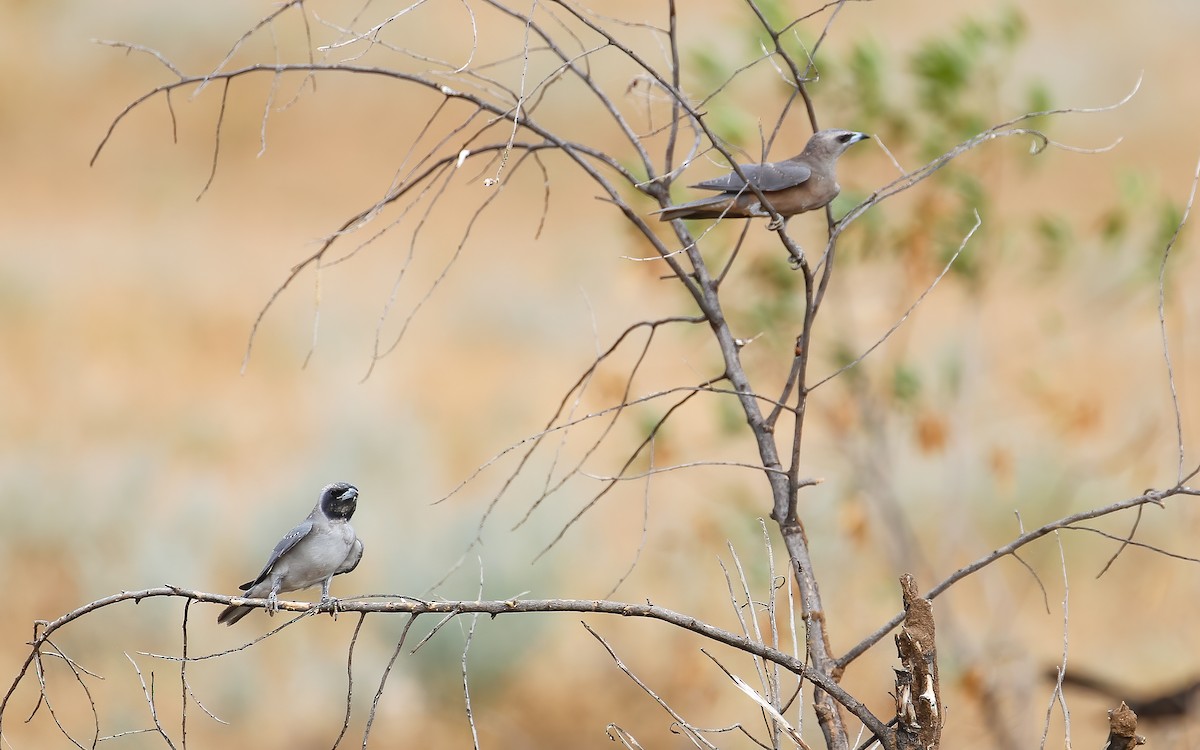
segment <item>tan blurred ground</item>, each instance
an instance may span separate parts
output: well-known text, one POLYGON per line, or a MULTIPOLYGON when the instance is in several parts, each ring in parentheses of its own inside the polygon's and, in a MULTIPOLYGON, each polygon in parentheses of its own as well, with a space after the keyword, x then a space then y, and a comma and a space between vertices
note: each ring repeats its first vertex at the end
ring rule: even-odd
MULTIPOLYGON (((409 247, 410 230, 390 235, 348 263, 301 277, 266 317, 245 375, 239 372, 252 320, 287 271, 325 235, 385 191, 419 123, 402 89, 332 78, 270 121, 266 153, 256 158, 265 79, 234 89, 213 188, 195 201, 208 176, 218 93, 177 97, 178 145, 160 99, 123 124, 93 169, 87 163, 116 112, 167 75, 150 60, 90 43, 115 38, 162 49, 193 71, 209 67, 269 4, 6 2, 0 7, 0 424, 0 681, 17 669, 32 625, 107 594, 167 583, 226 593, 253 571, 278 535, 306 513, 322 483, 345 478, 363 490, 357 525, 368 546, 364 564, 334 592, 422 592, 455 563, 511 461, 487 472, 447 504, 430 505, 498 451, 539 429, 591 356, 629 322, 693 309, 630 255, 644 255, 610 208, 558 161, 547 228, 534 239, 542 186, 533 169, 516 176, 399 346, 365 381, 378 322, 409 247), (321 317, 316 351, 304 368, 317 296, 321 317)), ((1018 247, 981 293, 949 281, 870 367, 878 380, 900 347, 934 384, 958 361, 956 394, 887 420, 889 482, 912 518, 944 518, 942 533, 922 537, 932 579, 976 558, 1026 528, 1173 481, 1174 429, 1157 326, 1155 279, 1136 270, 1151 251, 1131 243, 1114 254, 1092 253, 1051 287, 1034 281, 1018 247)), ((1142 92, 1120 112, 1054 120, 1051 134, 1083 147, 1125 141, 1103 156, 1048 152, 1037 171, 996 174, 997 209, 1008 216, 1052 206, 1086 226, 1126 172, 1143 172, 1151 191, 1183 202, 1199 151, 1200 6, 1189 0, 1114 3, 1018 2, 1031 31, 1013 78, 1043 77, 1062 106, 1095 106, 1118 100, 1144 72, 1142 92)), ((485 747, 608 746, 606 722, 635 728, 648 747, 683 746, 667 732, 667 717, 628 682, 571 617, 481 622, 472 653, 474 705, 485 747)), ((1062 624, 1058 551, 1051 541, 1024 555, 1048 586, 1049 614, 1037 584, 1016 562, 1003 562, 945 598, 944 672, 953 686, 949 731, 958 746, 991 741, 969 696, 978 673, 1009 686, 1014 735, 1027 744, 1039 735, 1049 693, 1035 672, 1060 656, 1062 624)), ((1078 532, 1068 536, 1071 662, 1157 686, 1200 672, 1200 575, 1194 565, 1133 550, 1099 581, 1094 578, 1113 546, 1078 532)), ((344 649, 354 620, 315 623, 228 659, 196 666, 196 693, 229 727, 189 712, 193 746, 328 747, 341 722, 344 649)), ((766 579, 755 518, 767 512, 757 476, 709 468, 665 477, 652 486, 647 548, 620 598, 658 602, 735 628, 718 562, 732 539, 761 589, 766 579)), ((872 499, 851 491, 864 407, 833 387, 816 404, 808 444, 812 474, 829 480, 805 498, 837 650, 857 641, 896 609, 895 568, 872 499)), ((511 534, 542 478, 535 470, 512 488, 482 548, 485 596, 602 596, 634 557, 641 531, 641 485, 605 505, 534 566, 529 562, 596 487, 575 482, 511 534)), ((148 725, 127 651, 177 652, 180 605, 148 602, 107 613, 62 634, 59 645, 107 679, 95 687, 107 734, 148 725)), ((379 746, 469 747, 458 677, 461 629, 453 627, 393 672, 374 733, 379 746)), ((685 637, 660 625, 590 619, 639 673, 688 717, 710 727, 748 716, 746 704, 685 637)), ((824 337, 867 344, 910 303, 925 276, 897 284, 907 269, 849 265, 833 289, 824 337)), ((897 54, 964 17, 995 11, 992 2, 851 3, 829 44, 871 35, 897 54)), ((1200 435, 1195 243, 1186 232, 1172 264, 1168 312, 1186 435, 1200 435)), ((458 242, 462 227, 447 218, 423 228, 419 253, 382 335, 389 340, 458 242)), ((711 376, 712 351, 699 334, 672 339, 634 391, 711 376)), ((375 618, 363 632, 351 741, 402 624, 375 618)), ((1142 519, 1143 540, 1194 557, 1200 514, 1185 501, 1142 519)), ((750 459, 746 446, 721 439, 714 410, 687 432, 664 436, 661 461, 700 454, 750 459)), ((885 712, 892 654, 885 643, 849 671, 846 685, 885 712)), ((219 650, 264 627, 258 615, 232 633, 211 624, 215 608, 194 607, 194 651, 219 650)), ((841 182, 863 192, 890 178, 881 152, 856 153, 841 182)), ((30 729, 8 718, 4 738, 18 748, 65 746, 44 716, 30 729)), ((1079 699, 1072 719, 1079 746, 1099 746, 1103 703, 1079 699)), ((75 727, 87 727, 87 705, 60 667, 55 698, 75 727)), ((441 596, 476 596, 480 564, 472 554, 441 596)), ((164 682, 163 712, 177 711, 177 672, 139 656, 164 682)), ((681 2, 683 22, 719 40, 723 13, 692 14, 681 2)), ((453 3, 420 17, 429 30, 462 10, 453 3)), ((620 391, 616 368, 597 383, 607 399, 620 391)), ((13 716, 23 718, 34 702, 27 687, 13 716)), ((1097 524, 1119 534, 1132 518, 1097 524)), ((592 468, 616 470, 615 451, 592 468)), ((604 11, 633 15, 627 2, 604 11)))

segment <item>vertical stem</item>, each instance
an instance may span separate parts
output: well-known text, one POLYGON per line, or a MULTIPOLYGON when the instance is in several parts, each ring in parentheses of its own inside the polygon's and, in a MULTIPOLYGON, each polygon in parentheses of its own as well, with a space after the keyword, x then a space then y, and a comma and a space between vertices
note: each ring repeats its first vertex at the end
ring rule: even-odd
MULTIPOLYGON (((832 655, 823 607, 816 578, 814 573, 806 535, 801 522, 781 526, 784 542, 794 566, 802 613, 806 626, 806 648, 809 660, 814 669, 836 680, 840 678, 842 672, 832 655)), ((831 750, 848 750, 849 743, 842 716, 837 703, 828 693, 814 686, 813 698, 814 710, 826 741, 826 746, 831 750)))

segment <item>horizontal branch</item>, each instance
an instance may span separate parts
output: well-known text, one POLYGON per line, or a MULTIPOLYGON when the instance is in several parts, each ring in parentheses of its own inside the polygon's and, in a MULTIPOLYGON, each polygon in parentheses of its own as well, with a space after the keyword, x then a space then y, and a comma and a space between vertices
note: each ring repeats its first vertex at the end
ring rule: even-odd
MULTIPOLYGON (((664 622, 777 664, 815 684, 831 695, 873 732, 883 732, 886 728, 863 704, 844 690, 829 676, 813 670, 798 658, 751 639, 711 625, 692 616, 654 605, 602 600, 570 599, 525 599, 458 601, 427 601, 395 595, 385 601, 337 600, 336 605, 339 612, 455 615, 466 614, 486 614, 492 616, 520 613, 591 613, 646 618, 664 622)), ((221 595, 167 585, 138 591, 126 591, 90 602, 50 622, 38 620, 30 654, 0 704, 0 723, 8 702, 41 648, 56 630, 94 611, 117 603, 159 597, 178 597, 200 602, 266 609, 268 599, 221 595)), ((276 609, 298 613, 332 611, 332 604, 289 601, 277 601, 276 609)))

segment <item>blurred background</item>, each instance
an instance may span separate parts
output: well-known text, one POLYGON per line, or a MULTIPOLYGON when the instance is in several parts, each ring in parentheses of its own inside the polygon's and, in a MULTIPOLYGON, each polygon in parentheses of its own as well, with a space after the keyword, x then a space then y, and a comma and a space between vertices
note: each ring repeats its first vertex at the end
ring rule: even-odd
MULTIPOLYGON (((631 323, 695 310, 650 256, 653 251, 565 158, 506 165, 499 189, 481 185, 498 167, 481 161, 449 181, 435 209, 395 207, 333 246, 339 264, 302 271, 267 311, 246 354, 255 319, 292 268, 411 169, 414 138, 431 147, 457 120, 433 114, 441 98, 367 76, 251 78, 229 86, 215 174, 207 191, 224 84, 152 98, 118 125, 93 167, 88 163, 121 109, 173 75, 150 56, 96 43, 115 39, 159 50, 189 75, 212 70, 272 3, 70 2, 0 2, 0 290, 0 591, 0 679, 17 674, 35 619, 51 619, 104 595, 165 584, 232 594, 331 481, 353 481, 362 492, 355 524, 367 547, 362 566, 334 583, 334 595, 381 592, 453 598, 566 597, 649 600, 738 630, 725 578, 737 554, 758 600, 769 596, 772 569, 759 518, 770 512, 762 475, 741 468, 703 467, 621 484, 552 544, 673 401, 628 410, 590 456, 607 423, 596 419, 545 443, 502 495, 523 450, 505 450, 543 429, 587 366, 631 323), (536 503, 581 460, 584 472, 536 503)), ((815 391, 810 405, 805 473, 825 480, 802 497, 836 653, 851 647, 900 608, 896 576, 910 570, 927 587, 1030 527, 1176 482, 1176 429, 1157 316, 1161 253, 1183 211, 1200 148, 1197 131, 1200 7, 1188 0, 1112 3, 849 2, 825 39, 813 93, 822 124, 872 131, 911 169, 981 129, 1034 109, 1112 105, 1143 81, 1136 97, 1113 112, 1042 117, 1033 124, 1058 142, 1106 152, 1029 151, 1030 138, 987 144, 930 181, 871 212, 847 234, 818 332, 812 374, 822 378, 875 342, 933 279, 979 213, 983 223, 958 264, 900 332, 861 366, 815 391)), ((1047 539, 984 571, 936 601, 951 744, 1025 748, 1040 737, 1051 692, 1041 673, 1061 659, 1066 627, 1070 665, 1151 694, 1200 675, 1200 573, 1194 563, 1131 548, 1099 579, 1116 543, 1078 530, 1047 539)), ((474 718, 484 747, 611 746, 604 727, 616 722, 649 746, 684 747, 665 713, 623 675, 572 615, 480 620, 468 658, 474 718)), ((252 648, 189 668, 194 696, 227 725, 188 709, 192 746, 330 747, 342 723, 352 617, 312 619, 252 648)), ((182 600, 151 600, 104 609, 61 631, 55 645, 105 680, 88 680, 104 736, 151 726, 138 675, 155 680, 159 717, 179 737, 179 683, 176 665, 142 653, 179 654, 182 600)), ((452 623, 412 655, 433 621, 417 623, 389 678, 371 734, 375 745, 470 747, 459 666, 469 620, 452 623)), ((688 720, 707 727, 760 722, 756 710, 699 651, 700 641, 660 624, 587 617, 631 668, 688 720)), ((797 288, 776 239, 755 222, 725 292, 750 367, 766 393, 785 375, 798 322, 797 288)), ((699 100, 761 52, 745 7, 730 3, 680 9, 685 87, 699 100)), ((1189 467, 1199 461, 1194 231, 1177 242, 1167 269, 1165 309, 1189 467)), ((734 403, 698 398, 656 439, 654 464, 756 460, 734 403)), ((774 70, 761 63, 704 106, 714 125, 756 161, 788 97, 774 70)), ((706 330, 666 329, 628 388, 634 397, 720 373, 706 330)), ((389 42, 460 63, 473 51, 467 5, 429 2, 389 28, 389 42)), ((398 617, 370 617, 359 635, 348 743, 360 744, 369 705, 405 622, 398 617)), ((633 158, 577 87, 551 86, 536 115, 572 138, 633 158)), ((592 69, 643 133, 662 125, 666 107, 617 55, 595 54, 592 69)), ((1185 498, 1144 513, 1138 539, 1195 558, 1200 512, 1185 498)), ((235 50, 230 65, 306 60, 306 30, 294 11, 235 50)), ((563 412, 584 415, 619 402, 645 333, 621 347, 563 412)), ((524 27, 479 10, 477 62, 502 60, 488 73, 515 87, 524 27)), ((897 175, 883 149, 866 143, 842 158, 840 213, 897 175)), ((4 741, 15 748, 69 746, 44 711, 26 726, 37 684, 27 679, 5 716, 4 741)), ((888 713, 894 654, 887 639, 848 669, 844 684, 877 712, 888 713)), ((214 624, 218 607, 191 607, 190 653, 230 649, 277 623, 256 612, 232 630, 214 624)), ((61 662, 46 675, 57 716, 78 738, 92 736, 90 702, 61 662)), ((1099 747, 1114 700, 1070 691, 1073 740, 1099 747)), ((1196 746, 1196 718, 1143 726, 1157 748, 1196 746)), ((350 9, 311 5, 314 47, 353 22, 350 9)), ((810 132, 795 109, 770 150, 775 159, 798 151, 810 132)), ((613 2, 602 14, 663 25, 664 11, 640 2, 613 2)), ((823 221, 806 215, 789 226, 810 254, 823 245, 823 221)), ((742 227, 728 221, 704 241, 719 260, 742 227)), ((631 45, 662 60, 656 36, 622 25, 631 45)), ((422 68, 378 48, 361 63, 422 68)), ((816 16, 788 44, 812 43, 828 15, 816 16)), ((1120 536, 1135 520, 1125 514, 1091 523, 1120 536)), ((763 7, 790 19, 817 7, 782 2, 763 7)), ((372 7, 354 27, 364 29, 401 9, 372 7)), ((700 158, 683 184, 714 175, 720 166, 700 158)), ((752 678, 750 661, 717 649, 728 667, 752 678)), ((123 736, 121 747, 161 746, 159 736, 123 736)), ((1063 745, 1059 718, 1052 720, 1051 746, 1063 745)), ((775 538, 775 574, 787 566, 775 538)), ((637 211, 656 207, 626 191, 637 211)))

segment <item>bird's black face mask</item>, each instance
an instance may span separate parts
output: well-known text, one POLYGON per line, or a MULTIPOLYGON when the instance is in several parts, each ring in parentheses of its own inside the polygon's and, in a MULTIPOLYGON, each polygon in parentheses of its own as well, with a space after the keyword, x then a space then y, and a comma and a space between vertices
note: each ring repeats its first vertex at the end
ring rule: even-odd
POLYGON ((345 483, 339 483, 329 487, 321 497, 321 509, 328 518, 348 520, 355 512, 358 494, 358 490, 353 486, 345 483))

